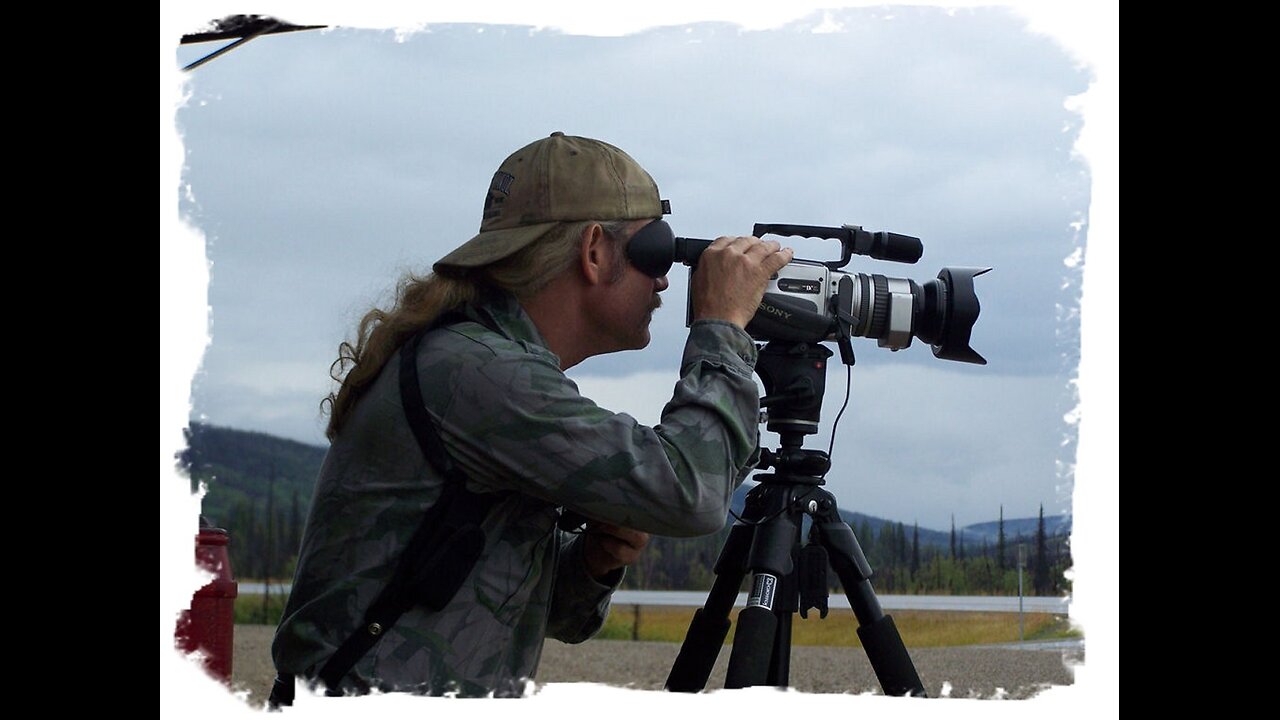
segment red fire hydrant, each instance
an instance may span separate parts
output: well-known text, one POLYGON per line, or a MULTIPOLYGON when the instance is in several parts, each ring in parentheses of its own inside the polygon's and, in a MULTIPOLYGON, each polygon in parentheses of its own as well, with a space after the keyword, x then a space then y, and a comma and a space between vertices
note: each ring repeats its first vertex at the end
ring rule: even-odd
POLYGON ((200 567, 215 574, 214 579, 194 593, 189 610, 183 611, 178 620, 175 639, 179 648, 186 654, 200 649, 204 654, 204 666, 209 673, 225 684, 230 685, 232 670, 233 640, 234 633, 233 614, 234 601, 238 593, 238 587, 232 574, 227 546, 229 539, 226 529, 202 526, 196 538, 196 560, 200 567))

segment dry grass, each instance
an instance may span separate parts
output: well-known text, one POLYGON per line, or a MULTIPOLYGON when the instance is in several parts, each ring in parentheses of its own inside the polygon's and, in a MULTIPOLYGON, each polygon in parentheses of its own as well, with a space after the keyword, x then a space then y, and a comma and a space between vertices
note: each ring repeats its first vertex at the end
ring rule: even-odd
MULTIPOLYGON (((910 647, 945 647, 1015 642, 1019 640, 1018 614, 1004 612, 933 611, 890 611, 906 645, 910 647)), ((683 641, 696 608, 656 606, 639 606, 639 634, 634 633, 637 605, 616 604, 598 638, 681 643, 683 641)), ((827 619, 819 619, 817 612, 811 612, 808 619, 793 616, 792 645, 839 647, 861 647, 856 634, 857 623, 852 610, 830 610, 827 619)), ((262 595, 241 595, 235 601, 235 622, 277 624, 284 604, 284 596, 273 595, 265 616, 262 595)), ((1026 640, 1044 640, 1078 636, 1062 616, 1043 613, 1027 613, 1024 617, 1026 640)), ((735 624, 731 628, 726 643, 732 641, 735 624)), ((736 620, 736 610, 729 619, 736 620)))
MULTIPOLYGON (((906 645, 910 647, 941 647, 1016 642, 1019 638, 1018 617, 1017 613, 987 612, 897 611, 890 613, 906 645)), ((639 613, 639 633, 634 633, 637 606, 615 605, 599 637, 603 639, 638 639, 644 641, 682 642, 696 608, 641 607, 639 613)), ((811 612, 807 620, 795 615, 792 629, 792 645, 860 647, 856 633, 857 623, 851 610, 832 610, 825 619, 819 619, 816 612, 811 612)), ((1051 639, 1069 636, 1064 618, 1044 613, 1029 613, 1024 616, 1025 639, 1051 639)), ((732 627, 726 642, 733 641, 732 627)), ((736 620, 736 612, 729 619, 736 620)))

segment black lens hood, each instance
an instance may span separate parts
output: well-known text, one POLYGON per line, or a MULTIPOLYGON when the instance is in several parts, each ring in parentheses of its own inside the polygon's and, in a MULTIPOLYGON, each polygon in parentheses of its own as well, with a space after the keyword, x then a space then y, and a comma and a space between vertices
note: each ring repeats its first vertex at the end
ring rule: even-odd
POLYGON ((963 267, 959 268, 945 268, 937 275, 944 289, 945 319, 942 325, 941 336, 938 342, 932 345, 934 355, 942 359, 985 365, 988 361, 970 347, 971 332, 980 312, 980 304, 974 288, 974 278, 989 271, 993 268, 980 268, 963 267))

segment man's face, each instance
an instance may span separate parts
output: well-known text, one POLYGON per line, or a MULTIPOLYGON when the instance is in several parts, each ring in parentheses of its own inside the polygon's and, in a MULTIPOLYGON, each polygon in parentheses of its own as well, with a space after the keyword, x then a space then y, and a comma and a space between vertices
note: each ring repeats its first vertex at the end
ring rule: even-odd
POLYGON ((666 277, 652 278, 639 271, 626 257, 625 244, 637 232, 652 220, 639 220, 630 224, 624 237, 609 240, 621 244, 612 255, 619 267, 603 290, 603 300, 592 309, 604 340, 610 349, 602 352, 645 348, 651 340, 649 327, 654 311, 662 304, 658 293, 667 289, 669 284, 666 277))

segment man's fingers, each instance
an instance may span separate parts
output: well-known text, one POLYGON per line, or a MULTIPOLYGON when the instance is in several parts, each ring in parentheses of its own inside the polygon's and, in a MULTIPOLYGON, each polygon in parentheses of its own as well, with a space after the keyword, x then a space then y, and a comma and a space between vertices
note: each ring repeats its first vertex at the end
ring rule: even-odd
POLYGON ((764 258, 781 250, 781 244, 774 240, 763 240, 750 246, 746 251, 747 254, 756 256, 760 258, 764 258))
POLYGON ((597 535, 593 537, 597 551, 608 558, 607 564, 614 567, 633 564, 640 556, 643 547, 638 547, 621 538, 611 535, 597 535))
POLYGON ((649 534, 627 528, 616 528, 615 532, 610 533, 610 537, 618 542, 623 544, 638 551, 644 548, 647 544, 649 538, 649 534))
POLYGON ((770 275, 778 271, 794 259, 794 253, 793 248, 783 248, 763 259, 762 266, 769 270, 770 275))
POLYGON ((735 237, 721 236, 715 240, 708 250, 714 249, 743 255, 758 262, 767 258, 781 251, 782 247, 778 241, 770 239, 764 240, 751 236, 743 236, 735 237))
POLYGON ((739 241, 745 239, 740 237, 726 236, 720 236, 715 239, 707 249, 710 250, 714 249, 718 250, 727 248, 732 246, 739 241))
POLYGON ((721 236, 704 253, 693 279, 693 318, 726 320, 744 329, 756 311, 770 277, 793 259, 793 252, 788 249, 784 250, 777 240, 763 240, 750 236, 733 237, 721 236))
POLYGON ((615 536, 600 537, 599 541, 602 549, 613 558, 628 564, 636 558, 639 553, 639 549, 622 539, 615 536))

